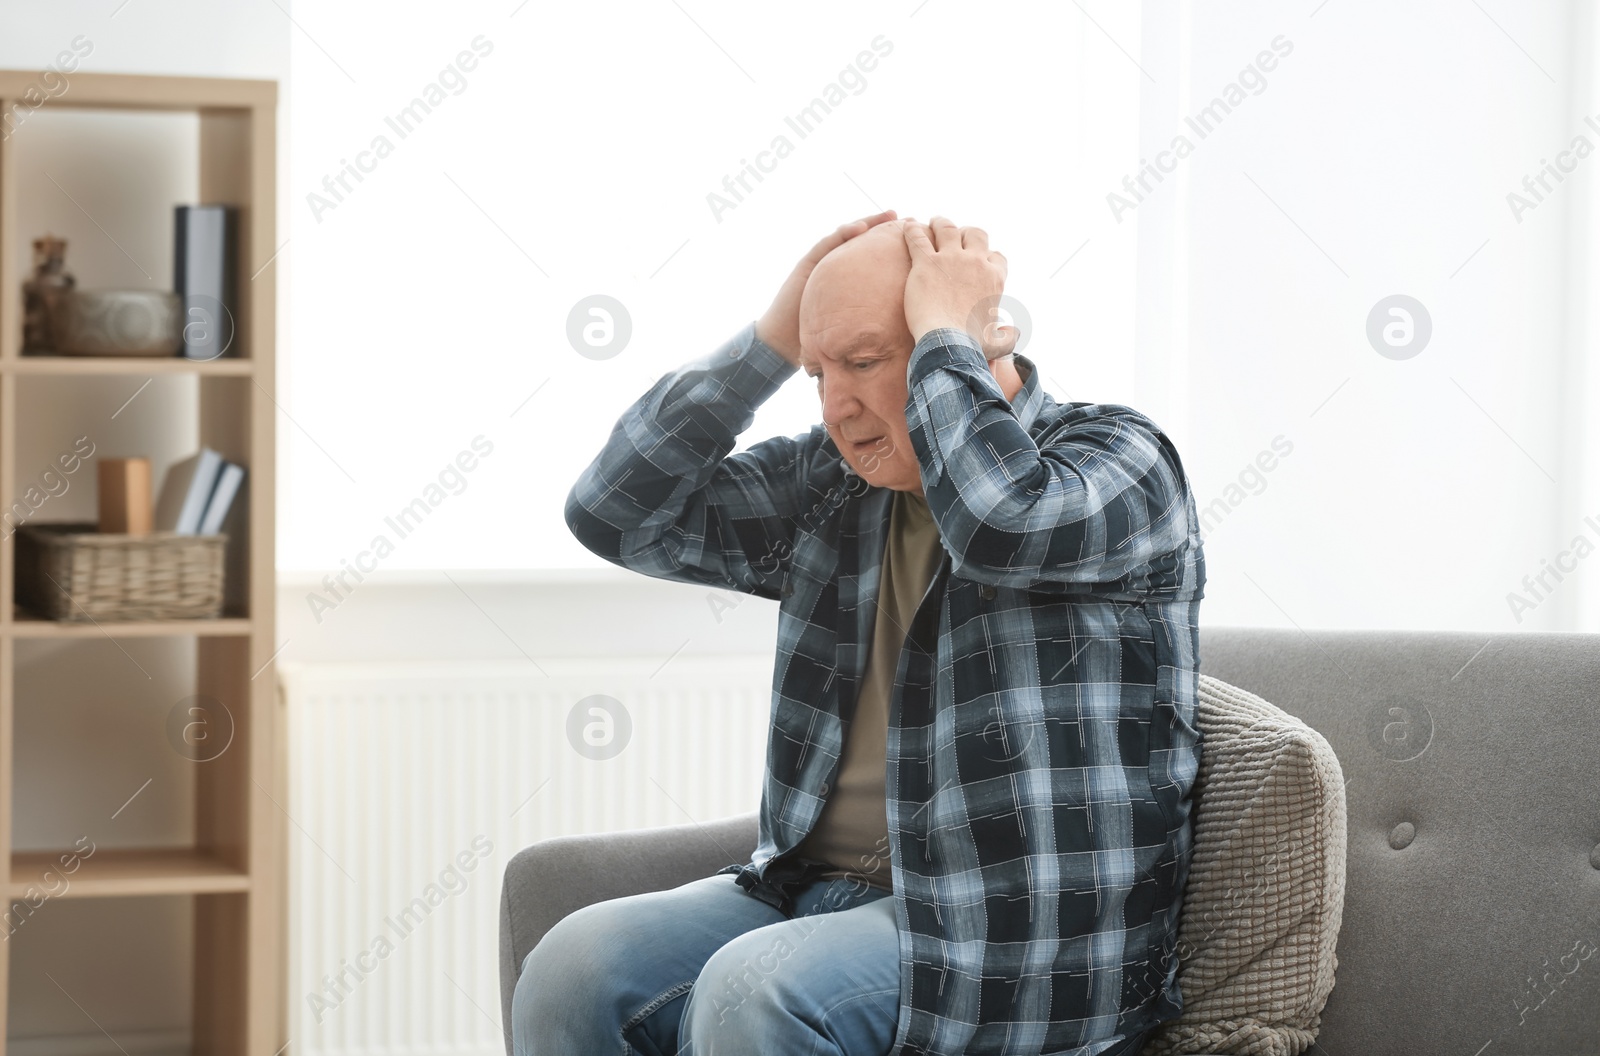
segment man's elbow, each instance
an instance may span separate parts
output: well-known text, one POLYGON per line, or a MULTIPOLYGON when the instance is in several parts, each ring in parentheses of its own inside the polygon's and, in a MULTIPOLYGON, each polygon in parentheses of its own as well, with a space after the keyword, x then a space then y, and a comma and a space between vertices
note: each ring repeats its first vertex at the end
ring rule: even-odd
POLYGON ((1189 541, 1189 527, 1182 499, 1157 492, 1130 491, 1100 506, 1077 504, 1061 509, 1057 523, 1045 528, 1027 512, 1000 518, 974 518, 968 528, 945 538, 945 548, 952 556, 952 574, 997 586, 1028 586, 1042 579, 1064 583, 1105 584, 1140 577, 1160 567, 1189 541))
POLYGON ((619 560, 620 532, 586 507, 580 499, 581 481, 569 491, 564 508, 564 519, 572 535, 587 549, 606 560, 615 562, 619 560))

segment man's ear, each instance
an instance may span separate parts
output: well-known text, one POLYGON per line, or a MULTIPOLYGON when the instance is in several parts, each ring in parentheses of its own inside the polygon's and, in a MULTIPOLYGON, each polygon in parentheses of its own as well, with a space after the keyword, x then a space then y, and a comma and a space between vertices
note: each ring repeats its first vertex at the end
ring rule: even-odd
POLYGON ((1014 325, 992 321, 984 327, 983 339, 980 343, 986 356, 990 361, 1011 355, 1015 349, 1020 337, 1020 330, 1014 325))

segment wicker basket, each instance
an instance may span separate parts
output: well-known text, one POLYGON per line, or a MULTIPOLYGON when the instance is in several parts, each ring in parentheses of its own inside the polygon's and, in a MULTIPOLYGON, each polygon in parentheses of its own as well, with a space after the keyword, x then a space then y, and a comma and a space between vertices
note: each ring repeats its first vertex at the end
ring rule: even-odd
POLYGON ((163 532, 135 535, 98 533, 94 523, 52 523, 17 528, 16 564, 17 602, 41 616, 66 622, 200 618, 215 618, 221 615, 224 583, 224 560, 227 534, 191 535, 163 532))

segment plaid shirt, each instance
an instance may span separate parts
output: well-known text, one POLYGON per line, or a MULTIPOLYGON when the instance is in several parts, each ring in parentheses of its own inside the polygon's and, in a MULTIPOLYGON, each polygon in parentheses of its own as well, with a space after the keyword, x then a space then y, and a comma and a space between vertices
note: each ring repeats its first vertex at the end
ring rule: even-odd
MULTIPOLYGON (((1086 1056, 1137 1051, 1149 1029, 1181 1012, 1175 951, 1178 915, 1190 858, 1190 792, 1197 770, 1198 607, 1205 576, 1196 506, 1174 445, 1149 418, 1123 405, 1055 402, 1028 357, 1014 357, 1026 384, 1008 402, 970 335, 942 327, 919 341, 908 363, 907 418, 927 500, 946 553, 911 624, 898 662, 886 748, 887 822, 902 973, 894 1056, 1086 1056)), ((836 770, 868 657, 892 494, 853 473, 822 425, 729 454, 759 405, 798 369, 757 338, 753 322, 713 353, 666 374, 626 411, 566 499, 565 518, 575 536, 608 561, 656 578, 733 590, 779 601, 779 632, 758 845, 750 861, 724 867, 750 893, 781 907, 815 869, 792 852, 817 820, 836 770)))

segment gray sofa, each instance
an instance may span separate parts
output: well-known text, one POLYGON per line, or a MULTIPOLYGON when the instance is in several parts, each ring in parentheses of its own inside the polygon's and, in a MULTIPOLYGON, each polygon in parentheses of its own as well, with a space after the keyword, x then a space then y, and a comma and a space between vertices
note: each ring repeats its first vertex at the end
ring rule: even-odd
MULTIPOLYGON (((1201 671, 1259 695, 1317 729, 1333 745, 1347 779, 1349 854, 1337 977, 1314 1052, 1335 1056, 1511 1056, 1600 1054, 1600 872, 1600 635, 1202 629, 1201 671)), ((748 856, 757 841, 754 813, 695 825, 545 840, 520 852, 507 865, 502 895, 501 976, 506 1023, 521 960, 555 922, 584 904, 678 885, 748 856)))

